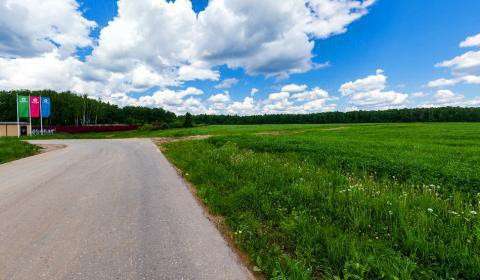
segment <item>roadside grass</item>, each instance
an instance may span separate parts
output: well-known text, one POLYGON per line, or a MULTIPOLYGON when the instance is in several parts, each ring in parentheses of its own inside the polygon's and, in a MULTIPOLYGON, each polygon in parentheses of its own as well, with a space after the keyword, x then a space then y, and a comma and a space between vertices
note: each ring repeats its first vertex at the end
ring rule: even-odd
POLYGON ((340 125, 329 127, 299 127, 277 134, 256 134, 258 130, 232 135, 225 134, 205 140, 175 142, 163 144, 169 159, 183 171, 187 179, 197 187, 199 196, 214 213, 222 215, 234 234, 237 243, 269 279, 480 279, 480 190, 480 124, 392 124, 388 125, 340 125))
POLYGON ((32 155, 38 152, 38 147, 35 146, 22 141, 17 138, 2 137, 0 140, 0 164, 18 159, 32 155))

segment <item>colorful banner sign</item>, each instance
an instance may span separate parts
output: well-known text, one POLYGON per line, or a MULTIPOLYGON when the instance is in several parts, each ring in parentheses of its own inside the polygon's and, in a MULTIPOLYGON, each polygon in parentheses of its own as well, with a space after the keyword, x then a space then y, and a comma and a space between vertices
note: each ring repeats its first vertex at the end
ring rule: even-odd
POLYGON ((30 117, 33 118, 40 118, 40 97, 38 96, 30 96, 30 117))
POLYGON ((49 118, 51 113, 51 101, 50 97, 41 97, 41 112, 42 118, 49 118))
POLYGON ((18 114, 20 118, 28 118, 29 116, 29 97, 27 96, 18 96, 18 114))

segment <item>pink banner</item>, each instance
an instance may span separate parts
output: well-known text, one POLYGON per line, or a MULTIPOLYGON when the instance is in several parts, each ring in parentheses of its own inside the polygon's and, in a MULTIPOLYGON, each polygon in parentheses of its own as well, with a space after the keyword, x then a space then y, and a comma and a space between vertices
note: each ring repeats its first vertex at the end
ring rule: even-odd
POLYGON ((30 116, 33 118, 40 118, 40 97, 38 96, 30 96, 30 116))

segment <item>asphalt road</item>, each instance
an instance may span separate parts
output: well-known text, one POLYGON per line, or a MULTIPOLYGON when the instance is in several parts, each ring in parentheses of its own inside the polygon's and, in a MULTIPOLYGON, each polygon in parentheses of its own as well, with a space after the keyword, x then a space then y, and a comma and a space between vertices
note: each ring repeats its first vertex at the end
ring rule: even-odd
POLYGON ((238 262, 237 257, 228 246, 213 224, 204 216, 203 211, 174 169, 150 140, 88 140, 36 141, 40 143, 67 144, 66 148, 5 164, 0 166, 0 279, 251 279, 251 275, 245 267, 238 262))

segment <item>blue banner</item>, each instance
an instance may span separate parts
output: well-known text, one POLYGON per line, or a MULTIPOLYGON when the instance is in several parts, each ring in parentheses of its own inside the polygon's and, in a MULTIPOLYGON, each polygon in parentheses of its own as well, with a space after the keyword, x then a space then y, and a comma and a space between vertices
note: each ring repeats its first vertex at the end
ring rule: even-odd
POLYGON ((45 118, 49 118, 51 114, 51 101, 50 97, 41 97, 41 107, 42 117, 45 118))

